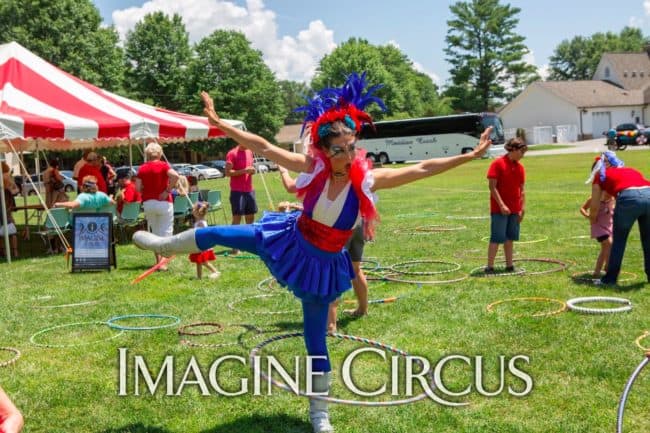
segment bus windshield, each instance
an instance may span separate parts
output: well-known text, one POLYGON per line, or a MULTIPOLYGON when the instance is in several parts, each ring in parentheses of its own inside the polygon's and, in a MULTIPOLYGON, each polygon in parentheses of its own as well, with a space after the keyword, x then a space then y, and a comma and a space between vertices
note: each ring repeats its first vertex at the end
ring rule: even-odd
POLYGON ((482 118, 481 125, 485 128, 492 126, 493 130, 490 137, 492 140, 493 144, 502 144, 505 142, 505 138, 503 126, 500 118, 496 115, 487 114, 482 118))

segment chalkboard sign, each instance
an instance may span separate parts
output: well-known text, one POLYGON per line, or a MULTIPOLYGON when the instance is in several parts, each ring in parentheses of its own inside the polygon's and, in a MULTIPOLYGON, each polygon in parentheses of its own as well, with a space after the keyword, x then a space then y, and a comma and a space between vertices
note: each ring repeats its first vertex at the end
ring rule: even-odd
POLYGON ((106 269, 110 270, 111 265, 115 265, 115 254, 113 242, 112 223, 112 214, 108 213, 84 213, 80 212, 72 214, 73 218, 72 223, 73 237, 72 272, 83 270, 97 270, 106 269))

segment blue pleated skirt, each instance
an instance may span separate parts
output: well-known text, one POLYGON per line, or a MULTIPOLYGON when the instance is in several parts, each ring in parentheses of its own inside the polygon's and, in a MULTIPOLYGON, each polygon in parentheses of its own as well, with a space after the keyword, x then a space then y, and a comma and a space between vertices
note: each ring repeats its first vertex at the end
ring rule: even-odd
POLYGON ((310 302, 328 303, 341 296, 343 292, 350 289, 351 281, 354 277, 354 271, 349 253, 344 247, 340 252, 333 253, 324 251, 316 247, 303 238, 297 227, 297 220, 301 212, 286 213, 282 212, 265 212, 262 218, 257 222, 253 224, 255 231, 257 252, 269 269, 271 273, 281 285, 286 286, 299 298, 310 302))

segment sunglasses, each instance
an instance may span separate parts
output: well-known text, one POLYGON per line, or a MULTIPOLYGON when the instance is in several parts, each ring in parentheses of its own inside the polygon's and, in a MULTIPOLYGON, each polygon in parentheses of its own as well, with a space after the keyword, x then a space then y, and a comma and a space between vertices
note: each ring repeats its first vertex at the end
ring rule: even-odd
POLYGON ((334 145, 329 148, 330 158, 336 158, 345 157, 347 153, 354 154, 357 149, 354 142, 346 146, 342 146, 334 145))

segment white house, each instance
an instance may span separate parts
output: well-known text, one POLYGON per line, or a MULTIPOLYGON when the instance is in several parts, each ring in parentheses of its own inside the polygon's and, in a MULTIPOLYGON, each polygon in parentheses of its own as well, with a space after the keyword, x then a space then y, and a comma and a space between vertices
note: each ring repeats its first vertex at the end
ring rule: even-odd
POLYGON ((530 85, 508 104, 501 109, 499 113, 506 129, 515 128, 531 129, 542 126, 551 127, 558 131, 562 126, 575 125, 578 138, 600 137, 604 131, 621 123, 650 123, 650 60, 648 51, 641 53, 607 53, 602 56, 592 80, 574 81, 539 81, 530 85))

